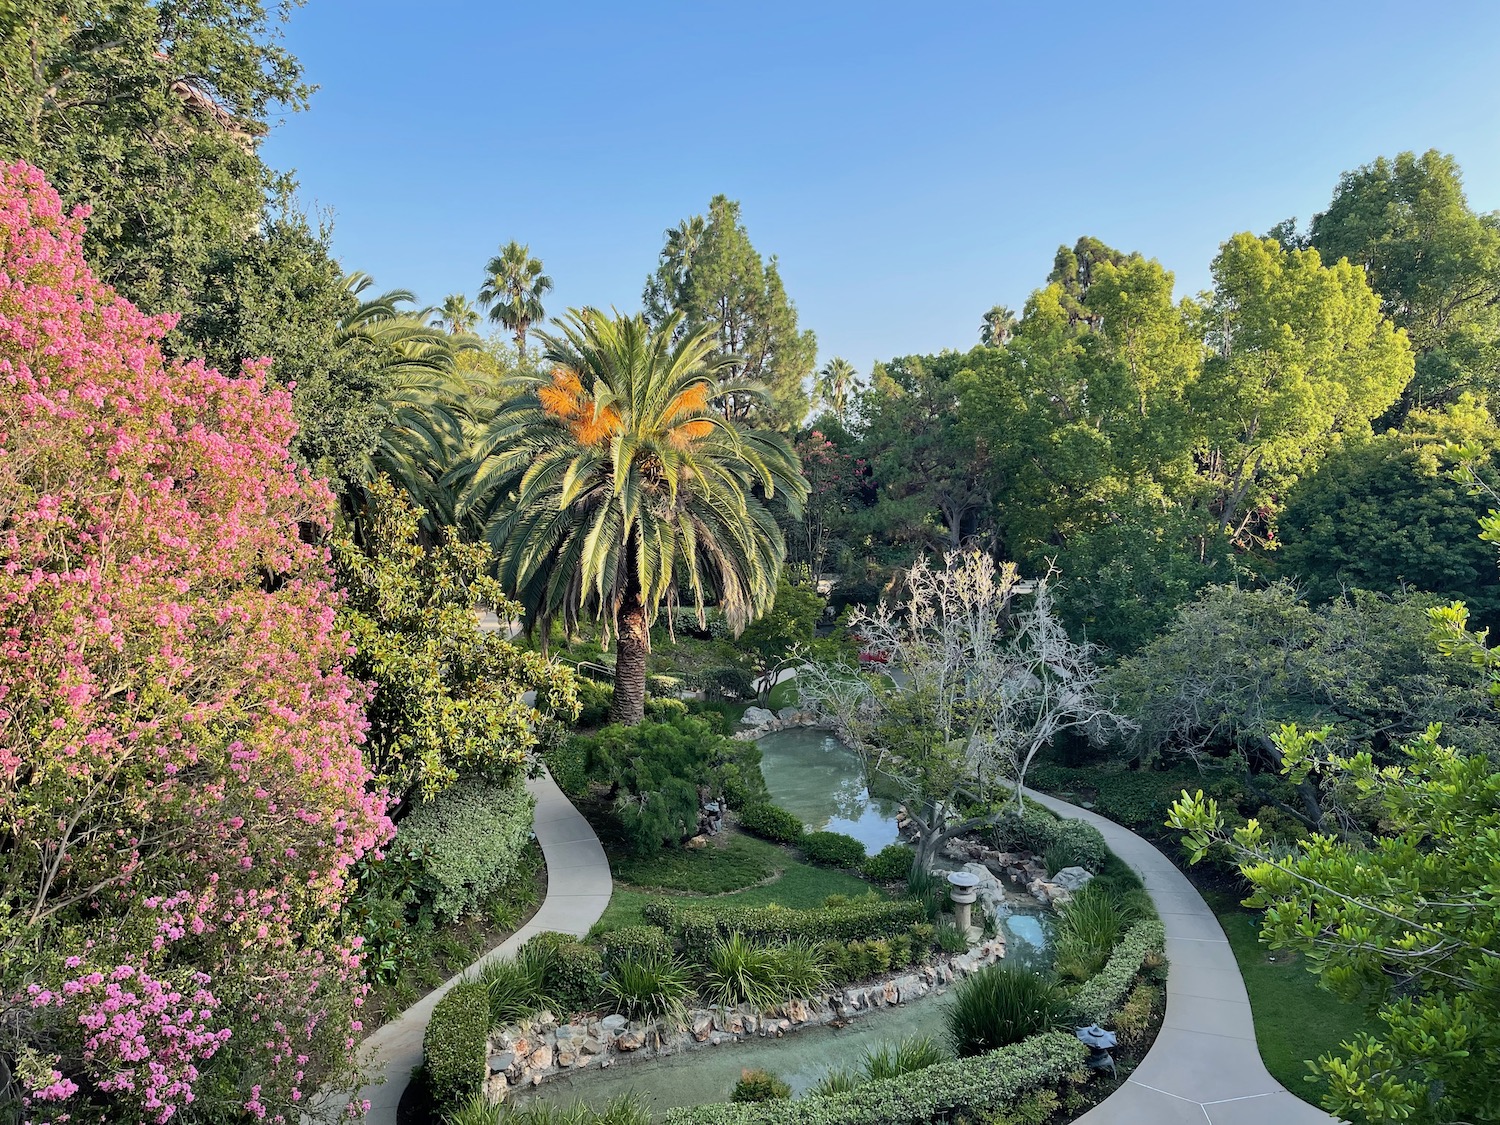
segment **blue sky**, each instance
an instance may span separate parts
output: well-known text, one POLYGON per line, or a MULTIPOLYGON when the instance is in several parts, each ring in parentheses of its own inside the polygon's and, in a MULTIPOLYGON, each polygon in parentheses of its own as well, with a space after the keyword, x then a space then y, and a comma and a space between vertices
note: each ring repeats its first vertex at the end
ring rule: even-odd
POLYGON ((635 310, 668 226, 704 209, 715 192, 737 199, 755 247, 779 256, 786 288, 819 341, 819 362, 839 353, 865 371, 875 359, 975 344, 981 313, 996 302, 1018 308, 1046 273, 1057 245, 1087 234, 1158 259, 1176 274, 1179 294, 1206 287, 1210 260, 1225 237, 1323 208, 1341 172, 1401 150, 1437 148, 1457 155, 1475 208, 1500 209, 1500 3, 1277 3, 825 3, 489 3, 316 0, 293 14, 285 38, 319 88, 308 111, 288 117, 264 146, 271 165, 297 171, 304 205, 333 212, 335 249, 345 264, 435 304, 448 292, 477 293, 484 261, 508 238, 529 243, 556 282, 549 313, 585 303, 635 310))

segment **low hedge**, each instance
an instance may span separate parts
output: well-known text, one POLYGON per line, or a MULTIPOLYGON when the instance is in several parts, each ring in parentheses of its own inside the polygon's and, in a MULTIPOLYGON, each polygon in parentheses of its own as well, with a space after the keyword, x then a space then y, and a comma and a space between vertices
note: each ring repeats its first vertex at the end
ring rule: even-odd
POLYGON ((775 907, 729 907, 711 911, 679 907, 663 902, 647 903, 642 912, 647 922, 660 927, 678 939, 688 955, 701 960, 715 941, 737 932, 756 943, 773 944, 794 940, 843 942, 892 937, 908 931, 914 924, 927 921, 925 904, 915 899, 887 900, 864 899, 841 905, 799 909, 775 907))
POLYGON ((657 926, 630 926, 607 931, 600 936, 599 941, 602 949, 605 965, 611 968, 623 960, 648 961, 669 959, 672 954, 671 942, 664 930, 657 926))
POLYGON ((870 1081, 844 1093, 805 1096, 797 1100, 746 1104, 725 1103, 670 1110, 665 1117, 666 1125, 916 1125, 961 1117, 985 1117, 1003 1111, 1031 1090, 1055 1085, 1080 1071, 1089 1052, 1074 1035, 1063 1032, 1048 1032, 983 1055, 938 1064, 894 1078, 870 1081))
POLYGON ((597 1004, 603 993, 604 967, 604 952, 596 945, 588 944, 570 935, 547 931, 534 935, 524 946, 528 951, 539 952, 544 959, 543 982, 545 991, 567 1012, 588 1010, 597 1004))
POLYGON ((860 841, 846 834, 827 831, 818 831, 805 834, 799 844, 808 859, 815 864, 848 868, 859 868, 866 859, 866 849, 860 841))
POLYGON ((806 833, 801 820, 794 815, 767 802, 762 801, 749 804, 739 812, 739 820, 742 830, 773 842, 788 844, 800 844, 806 833))
POLYGON ((435 1104, 442 1111, 455 1108, 480 1090, 488 1074, 488 1035, 491 1027, 489 995, 483 984, 477 981, 463 981, 452 988, 435 1006, 424 1033, 423 1058, 427 1082, 435 1104))
POLYGON ((1100 972, 1080 985, 1068 1002, 1070 1017, 1078 1023, 1104 1023, 1111 1019, 1134 985, 1148 958, 1162 955, 1165 936, 1163 924, 1155 919, 1136 923, 1127 931, 1100 972))
POLYGON ((914 864, 916 853, 914 848, 901 842, 888 845, 879 852, 867 858, 862 866, 862 872, 865 878, 877 882, 898 882, 906 879, 914 864))

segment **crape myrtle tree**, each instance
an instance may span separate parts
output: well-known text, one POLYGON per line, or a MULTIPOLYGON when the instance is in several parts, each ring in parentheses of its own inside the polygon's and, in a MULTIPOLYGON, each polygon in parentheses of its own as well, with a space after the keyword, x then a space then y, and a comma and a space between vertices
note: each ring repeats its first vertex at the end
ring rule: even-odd
POLYGON ((1129 725, 1100 695, 1092 645, 1070 641, 1052 607, 1049 576, 1023 582, 1014 564, 997 565, 989 555, 972 551, 949 553, 941 570, 920 559, 907 571, 901 604, 853 611, 849 624, 862 645, 858 666, 816 662, 799 674, 800 694, 830 718, 841 735, 863 755, 868 771, 896 783, 920 832, 919 859, 925 863, 952 837, 996 822, 1008 803, 999 796, 1013 794, 1018 808, 1027 770, 1038 752, 1062 732, 1080 729, 1101 736, 1129 725))
POLYGON ((25 1121, 297 1120, 316 1091, 349 1089, 363 984, 358 947, 337 937, 350 867, 390 837, 385 801, 362 757, 367 689, 350 674, 326 552, 311 542, 330 525, 334 498, 294 462, 290 394, 269 385, 263 363, 227 377, 197 362, 166 361, 159 346, 173 319, 146 317, 94 278, 83 257, 83 216, 67 214, 38 169, 15 164, 0 172, 0 675, 0 1057, 25 1121))
POLYGON ((561 321, 555 334, 542 334, 549 373, 520 378, 528 392, 508 403, 476 435, 467 466, 452 479, 462 490, 461 504, 496 548, 498 578, 527 609, 528 625, 546 637, 559 614, 572 627, 584 612, 601 618, 612 628, 617 652, 611 722, 635 724, 643 719, 651 623, 686 590, 702 616, 706 605, 715 603, 736 635, 774 602, 786 545, 768 503, 780 496, 795 516, 808 491, 790 443, 779 434, 751 429, 718 408, 725 397, 760 395, 758 385, 719 379, 732 360, 718 352, 711 327, 684 335, 675 316, 655 330, 644 318, 582 310, 561 321))

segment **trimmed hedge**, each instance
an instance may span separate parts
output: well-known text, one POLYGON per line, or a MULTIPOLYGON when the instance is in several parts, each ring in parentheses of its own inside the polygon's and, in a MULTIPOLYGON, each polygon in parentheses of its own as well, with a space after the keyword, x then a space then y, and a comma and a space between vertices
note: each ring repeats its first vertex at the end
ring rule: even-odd
POLYGON ((1134 985, 1148 958, 1162 954, 1165 936, 1163 923, 1156 920, 1138 922, 1127 930, 1102 970, 1081 985, 1068 1001, 1069 1016, 1079 1023, 1103 1023, 1111 1019, 1134 985))
POLYGON ((800 845, 807 858, 815 864, 848 868, 859 868, 866 859, 866 848, 860 841, 846 834, 826 831, 815 831, 803 836, 800 845))
POLYGON ((909 930, 914 924, 927 921, 925 905, 917 900, 875 900, 865 899, 842 905, 800 909, 772 907, 745 907, 723 908, 712 911, 676 907, 666 902, 649 902, 642 911, 646 920, 679 939, 687 955, 701 960, 716 941, 738 932, 757 944, 776 944, 794 940, 816 943, 827 941, 846 942, 876 938, 890 938, 909 930))
POLYGON ((599 939, 606 966, 611 968, 623 960, 648 961, 664 961, 670 959, 673 951, 670 940, 664 930, 657 926, 629 926, 605 932, 599 939))
POLYGON ((865 860, 861 871, 866 878, 876 882, 897 882, 905 880, 912 869, 916 854, 915 849, 909 845, 900 843, 889 844, 879 852, 865 860))
POLYGON ((545 992, 565 1010, 571 1012, 588 1010, 595 1006, 603 994, 604 958, 602 950, 598 946, 585 943, 570 935, 548 931, 530 937, 524 948, 538 953, 544 960, 543 980, 545 992))
POLYGON ((788 844, 800 844, 806 834, 803 824, 796 816, 767 802, 762 801, 749 804, 739 812, 739 819, 742 830, 773 842, 788 844))
POLYGON ((922 1125, 959 1116, 982 1117, 1006 1109, 1031 1090, 1057 1084, 1082 1069, 1089 1051, 1073 1035, 1063 1032, 1049 1032, 983 1055, 934 1065, 905 1075, 864 1083, 849 1092, 806 1096, 791 1102, 708 1105, 668 1111, 665 1125, 922 1125))
POLYGON ((491 1027, 489 995, 480 981, 463 981, 453 987, 435 1006, 424 1033, 423 1056, 428 1085, 436 1106, 443 1111, 456 1107, 480 1090, 488 1074, 488 1035, 491 1027))
POLYGON ((434 913, 445 919, 456 919, 477 909, 488 896, 511 879, 519 869, 520 855, 531 833, 533 801, 519 772, 506 782, 474 777, 459 780, 430 801, 419 803, 400 825, 388 855, 419 866, 424 891, 430 899, 434 913))

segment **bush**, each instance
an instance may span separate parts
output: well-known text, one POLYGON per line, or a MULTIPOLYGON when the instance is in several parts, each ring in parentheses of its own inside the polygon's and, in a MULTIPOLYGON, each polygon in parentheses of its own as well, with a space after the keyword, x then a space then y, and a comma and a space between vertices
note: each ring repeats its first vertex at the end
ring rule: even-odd
POLYGON ((679 1024, 683 1021, 687 1000, 693 991, 688 969, 674 958, 656 956, 624 957, 614 965, 603 983, 603 991, 617 1010, 630 1018, 644 1021, 663 1020, 679 1024))
POLYGON ((840 907, 818 907, 807 909, 791 909, 779 907, 723 907, 713 911, 677 907, 670 903, 658 901, 649 903, 642 909, 647 921, 675 936, 689 956, 702 962, 713 943, 736 932, 757 943, 769 945, 798 941, 818 942, 828 940, 845 942, 900 934, 927 917, 922 903, 911 900, 885 900, 872 897, 840 907))
POLYGON ((1069 1000, 1067 1006, 1069 1018, 1078 1023, 1106 1023, 1113 1017, 1144 968, 1163 964, 1164 929, 1160 921, 1150 920, 1136 923, 1127 931, 1101 971, 1078 987, 1069 1000))
POLYGON ((783 991, 775 948, 749 941, 743 934, 734 933, 715 942, 708 950, 699 991, 703 1000, 710 1005, 727 1008, 740 1004, 747 1004, 758 1010, 768 1008, 783 998, 783 991))
POLYGON ((547 988, 553 949, 528 943, 511 959, 498 959, 488 962, 481 971, 479 978, 489 997, 491 1025, 496 1026, 517 1022, 555 1003, 547 988))
POLYGON ((922 904, 927 921, 935 923, 946 908, 949 901, 949 887, 944 878, 933 872, 914 864, 909 871, 906 880, 908 896, 922 904))
POLYGON ((1026 851, 1040 855, 1057 839, 1059 821, 1050 813, 1028 802, 1019 812, 1009 812, 999 820, 994 829, 995 846, 1003 851, 1026 851))
POLYGON ((1058 1020, 1064 1009, 1062 993, 1055 983, 1027 969, 998 962, 986 967, 961 982, 956 990, 954 1002, 947 1012, 948 1030, 955 1053, 962 1057, 977 1055, 1016 1043, 1047 1028, 1058 1020))
POLYGON ((1143 910, 1136 893, 1119 891, 1109 884, 1097 879, 1082 887, 1060 910, 1054 938, 1055 962, 1060 975, 1081 981, 1089 979, 1102 970, 1128 926, 1142 918, 1143 910))
POLYGON ((489 995, 479 981, 463 981, 453 987, 435 1006, 424 1033, 423 1055, 428 1084, 434 1101, 440 1110, 459 1107, 480 1089, 488 1074, 488 1035, 491 1027, 489 995))
POLYGON ((607 722, 613 696, 613 689, 612 685, 579 676, 577 680, 577 692, 580 708, 577 725, 582 728, 589 729, 601 726, 607 722))
POLYGON ((800 844, 807 832, 799 818, 767 802, 756 802, 745 806, 739 813, 740 825, 742 830, 773 842, 788 844, 800 844))
POLYGON ((604 969, 602 954, 597 947, 578 941, 571 940, 557 945, 553 952, 547 975, 547 990, 562 1008, 570 1012, 586 1011, 596 1007, 603 993, 604 969))
POLYGON ((1056 822, 1057 826, 1049 851, 1053 848, 1059 849, 1066 861, 1058 869, 1069 866, 1080 866, 1093 873, 1097 873, 1102 870, 1108 850, 1104 839, 1100 831, 1084 821, 1073 819, 1063 819, 1056 822))
POLYGON ((708 669, 698 677, 707 700, 721 700, 733 702, 754 698, 756 694, 753 677, 744 669, 731 666, 708 669))
POLYGON ((951 1056, 940 1047, 930 1036, 908 1036, 896 1044, 886 1043, 877 1048, 867 1048, 861 1062, 861 1070, 865 1081, 876 1081, 893 1078, 918 1071, 948 1060, 951 1056))
POLYGON ((817 864, 847 868, 858 868, 866 859, 865 845, 853 837, 838 832, 818 831, 805 834, 800 845, 807 858, 817 864))
POLYGON ((905 880, 911 871, 915 860, 915 849, 908 845, 900 843, 894 843, 884 847, 881 851, 865 860, 862 870, 864 877, 874 882, 891 883, 905 880))
POLYGON ((791 1095, 791 1087, 775 1075, 763 1069, 745 1069, 736 1083, 731 1096, 731 1103, 755 1103, 789 1099, 791 1095))
POLYGON ((1071 1033, 1053 1032, 977 1057, 943 1062, 900 1077, 866 1083, 846 1092, 808 1096, 789 1102, 708 1105, 672 1110, 665 1115, 665 1125, 921 1125, 960 1118, 983 1119, 1011 1107, 1032 1091, 1058 1084, 1081 1068, 1089 1051, 1071 1033))
POLYGON ((776 950, 777 969, 786 998, 807 998, 816 994, 829 983, 829 968, 827 959, 820 948, 807 941, 792 941, 776 950))
POLYGON ((688 712, 687 703, 678 698, 648 698, 644 704, 646 720, 657 722, 666 722, 677 716, 686 716, 688 712))
POLYGON ((419 803, 401 824, 388 853, 393 859, 418 866, 424 895, 430 899, 433 911, 441 918, 454 919, 476 911, 480 904, 514 875, 531 830, 533 801, 524 786, 520 773, 503 782, 473 777, 455 783, 432 800, 419 803))
POLYGON ((968 935, 953 922, 947 919, 940 919, 935 925, 935 940, 938 947, 944 953, 953 954, 964 953, 968 948, 968 935))
POLYGON ((658 926, 629 926, 605 932, 600 940, 602 952, 606 966, 611 968, 620 961, 626 959, 642 960, 651 959, 665 959, 671 956, 672 948, 671 943, 665 931, 658 926))
POLYGON ((586 746, 575 736, 568 736, 546 746, 542 753, 543 760, 554 780, 564 793, 575 799, 586 796, 589 788, 586 746))
MULTIPOLYGON (((491 1125, 652 1125, 653 1119, 651 1112, 635 1094, 629 1094, 611 1100, 603 1109, 593 1109, 579 1100, 566 1106, 534 1101, 522 1106, 504 1105, 498 1108, 498 1119, 491 1125)), ((454 1121, 446 1125, 470 1125, 467 1121, 461 1123, 454 1121)))

